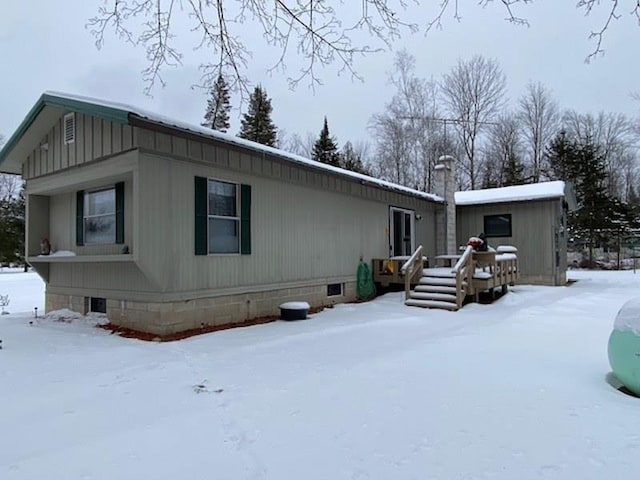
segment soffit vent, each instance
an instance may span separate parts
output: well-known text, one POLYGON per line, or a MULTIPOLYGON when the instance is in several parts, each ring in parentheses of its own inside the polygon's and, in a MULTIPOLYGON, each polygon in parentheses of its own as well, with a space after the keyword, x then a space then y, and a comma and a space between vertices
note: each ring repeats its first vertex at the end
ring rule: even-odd
POLYGON ((64 116, 64 143, 69 144, 74 143, 75 139, 75 113, 69 113, 64 116))

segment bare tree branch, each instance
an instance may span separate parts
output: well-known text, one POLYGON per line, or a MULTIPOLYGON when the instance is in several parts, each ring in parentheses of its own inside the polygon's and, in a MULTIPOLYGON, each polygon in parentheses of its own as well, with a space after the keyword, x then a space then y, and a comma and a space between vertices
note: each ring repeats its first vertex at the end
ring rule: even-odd
MULTIPOLYGON (((176 38, 189 32, 178 32, 179 16, 193 21, 190 33, 196 35, 195 49, 210 50, 214 59, 201 65, 201 86, 208 88, 222 74, 232 90, 248 93, 250 84, 244 74, 251 56, 246 31, 259 30, 266 44, 278 51, 275 61, 268 71, 285 71, 293 56, 304 59, 304 65, 287 77, 292 88, 307 80, 312 88, 321 84, 320 70, 330 65, 337 65, 342 73, 361 79, 354 62, 358 57, 387 49, 406 33, 417 32, 420 28, 414 14, 419 7, 427 8, 427 2, 420 0, 336 0, 103 0, 103 4, 87 25, 94 37, 96 46, 100 49, 111 32, 129 44, 144 46, 148 64, 142 72, 148 94, 156 84, 164 85, 162 73, 165 68, 181 65, 184 53, 174 44, 176 38)), ((605 33, 620 16, 624 5, 630 5, 629 13, 640 22, 640 0, 612 0, 601 28, 590 34, 596 45, 589 59, 602 53, 605 33)), ((459 0, 437 0, 435 15, 424 23, 422 28, 428 33, 434 27, 441 28, 445 17, 450 14, 459 22, 462 18, 462 10, 471 8, 459 0)), ((522 8, 536 0, 476 0, 477 5, 486 8, 494 4, 501 8, 508 22, 528 26, 527 18, 522 15, 522 8)), ((576 7, 587 15, 595 15, 595 8, 601 0, 578 0, 576 7)))

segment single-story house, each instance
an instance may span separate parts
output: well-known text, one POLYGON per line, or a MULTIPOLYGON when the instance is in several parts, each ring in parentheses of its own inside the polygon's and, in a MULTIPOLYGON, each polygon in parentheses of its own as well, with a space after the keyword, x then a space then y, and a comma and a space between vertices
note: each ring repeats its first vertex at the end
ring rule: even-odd
POLYGON ((469 238, 484 232, 490 246, 509 245, 517 246, 521 283, 551 285, 565 285, 567 265, 567 213, 577 208, 572 186, 561 181, 553 181, 534 184, 470 191, 455 192, 457 241, 464 246, 469 238))
POLYGON ((323 164, 199 126, 190 125, 123 104, 58 93, 44 93, 0 152, 0 172, 21 174, 26 183, 27 220, 26 245, 27 260, 46 282, 46 311, 67 308, 80 312, 95 311, 106 312, 111 323, 159 335, 238 322, 279 314, 279 304, 292 300, 306 301, 315 308, 356 299, 356 270, 361 259, 411 254, 420 244, 429 258, 442 251, 444 198, 323 164))

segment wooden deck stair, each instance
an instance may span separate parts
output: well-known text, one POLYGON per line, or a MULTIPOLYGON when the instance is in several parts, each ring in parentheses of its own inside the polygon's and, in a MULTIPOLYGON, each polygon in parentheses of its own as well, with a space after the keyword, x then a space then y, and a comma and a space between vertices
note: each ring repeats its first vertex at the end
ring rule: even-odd
POLYGON ((450 269, 438 268, 432 268, 430 269, 423 269, 422 275, 418 283, 409 293, 409 298, 405 300, 405 305, 427 308, 434 308, 450 310, 454 311, 458 310, 456 280, 455 276, 450 269))
POLYGON ((505 247, 506 251, 475 252, 469 245, 460 256, 444 255, 447 260, 457 259, 456 264, 438 268, 423 268, 422 253, 421 245, 412 256, 403 265, 401 270, 404 276, 405 288, 405 304, 409 306, 443 309, 454 311, 461 309, 466 298, 474 298, 479 301, 479 292, 490 292, 493 297, 495 288, 501 287, 503 292, 507 292, 507 285, 512 285, 519 277, 519 268, 516 254, 517 250, 513 247, 505 247))

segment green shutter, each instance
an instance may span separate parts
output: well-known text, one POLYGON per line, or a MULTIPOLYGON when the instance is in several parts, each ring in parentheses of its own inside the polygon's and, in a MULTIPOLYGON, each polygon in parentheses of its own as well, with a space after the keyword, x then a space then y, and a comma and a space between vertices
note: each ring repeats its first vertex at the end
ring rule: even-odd
POLYGON ((251 254, 251 185, 242 184, 241 187, 241 254, 251 254))
POLYGON ((83 235, 84 227, 83 217, 84 215, 84 191, 78 191, 76 195, 76 245, 80 246, 84 245, 83 235))
POLYGON ((194 199, 195 205, 195 255, 207 255, 208 251, 207 244, 207 217, 208 219, 207 206, 208 197, 207 188, 207 178, 203 177, 195 177, 194 199))
POLYGON ((124 244, 124 182, 120 182, 115 184, 115 197, 116 219, 116 244, 124 244))

